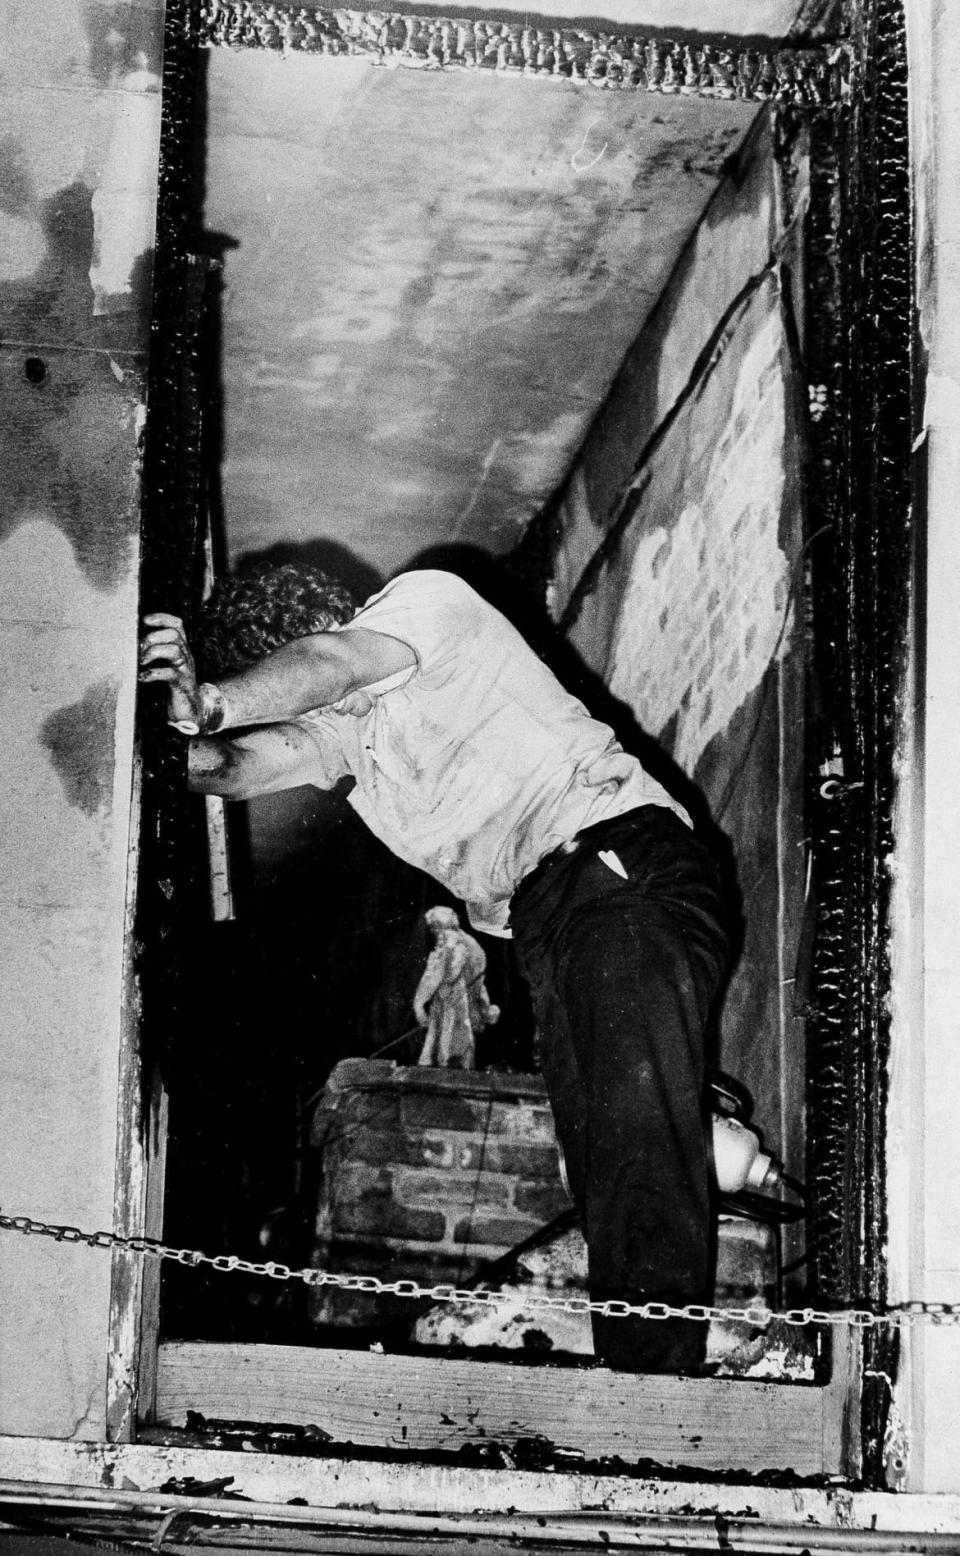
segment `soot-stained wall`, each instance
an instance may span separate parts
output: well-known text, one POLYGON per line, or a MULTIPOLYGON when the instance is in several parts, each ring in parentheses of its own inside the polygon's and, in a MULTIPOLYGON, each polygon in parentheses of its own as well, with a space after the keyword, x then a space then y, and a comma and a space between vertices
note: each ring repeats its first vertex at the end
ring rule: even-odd
POLYGON ((803 656, 798 624, 798 572, 802 548, 801 459, 795 399, 790 242, 783 229, 802 202, 802 155, 791 159, 792 209, 764 119, 713 204, 592 430, 561 501, 554 540, 552 610, 587 666, 601 676, 623 714, 669 753, 680 797, 701 798, 732 852, 742 907, 742 949, 723 1009, 719 1063, 745 1083, 755 1099, 755 1118, 770 1145, 802 1171, 803 1053, 797 982, 804 885, 802 802, 803 656))
MULTIPOLYGON (((0 857, 0 959, 4 968, 4 1039, 0 1075, 0 1201, 5 1212, 95 1229, 114 1225, 127 856, 130 823, 139 515, 138 448, 142 424, 158 153, 163 0, 63 0, 39 7, 30 0, 5 0, 2 23, 7 132, 0 143, 0 415, 6 434, 0 449, 0 643, 4 739, 0 857)), ((106 1433, 110 1259, 103 1252, 5 1233, 0 1244, 0 1432, 101 1439, 106 1433)))

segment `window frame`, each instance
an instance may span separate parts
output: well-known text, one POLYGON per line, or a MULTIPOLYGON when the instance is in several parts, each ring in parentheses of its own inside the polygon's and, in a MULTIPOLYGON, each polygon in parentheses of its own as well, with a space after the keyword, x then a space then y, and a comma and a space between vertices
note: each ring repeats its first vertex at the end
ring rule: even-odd
MULTIPOLYGON (((901 694, 899 662, 908 626, 911 537, 908 466, 912 385, 911 255, 903 24, 898 0, 845 0, 837 36, 808 48, 772 43, 749 49, 730 39, 701 35, 678 42, 638 31, 634 65, 617 64, 609 38, 577 28, 574 52, 584 80, 633 69, 640 89, 746 96, 773 102, 781 135, 806 125, 813 147, 811 208, 805 286, 809 305, 808 380, 826 387, 825 412, 811 427, 810 531, 826 529, 830 554, 812 573, 809 604, 815 631, 814 670, 823 707, 811 746, 808 788, 818 901, 831 934, 818 936, 813 951, 811 1165, 829 1203, 817 1274, 827 1297, 856 1289, 861 1301, 883 1302, 886 1290, 884 1149, 886 1060, 889 1037, 888 885, 880 858, 892 838, 896 755, 888 713, 901 694), (860 265, 865 244, 876 231, 881 204, 896 230, 873 264, 860 265), (840 1094, 818 1095, 818 1079, 840 1058, 840 1094), (875 1109, 858 1106, 865 1089, 875 1109)), ((195 592, 199 492, 197 328, 205 265, 192 252, 196 229, 190 169, 193 115, 201 94, 201 51, 208 46, 303 47, 311 41, 294 16, 302 8, 252 0, 237 4, 167 0, 153 360, 144 475, 144 564, 188 613, 195 592)), ((149 1009, 158 972, 139 963, 128 975, 127 1049, 122 1059, 118 1167, 123 1226, 157 1236, 161 1222, 165 1100, 142 1033, 163 1023, 164 1011, 149 1009)), ((385 48, 427 69, 465 65, 467 44, 488 29, 488 68, 535 79, 557 63, 520 22, 504 24, 498 44, 481 16, 450 23, 409 15, 377 33, 360 12, 336 12, 319 51, 382 55, 385 48)), ((114 1258, 108 1423, 111 1441, 130 1441, 149 1408, 157 1372, 158 1281, 150 1274, 131 1279, 121 1255, 114 1258)), ((139 737, 137 805, 150 820, 130 870, 131 942, 158 907, 151 878, 182 855, 175 829, 155 826, 183 777, 175 756, 159 754, 159 731, 146 724, 139 737)), ((870 1379, 846 1456, 870 1482, 879 1480, 895 1338, 871 1332, 852 1341, 870 1379)))

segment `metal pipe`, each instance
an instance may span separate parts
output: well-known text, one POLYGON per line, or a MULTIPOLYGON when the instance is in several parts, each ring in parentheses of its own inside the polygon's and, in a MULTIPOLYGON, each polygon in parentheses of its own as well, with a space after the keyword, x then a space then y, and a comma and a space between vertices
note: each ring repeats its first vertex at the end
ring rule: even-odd
POLYGON ((197 1520, 191 1531, 191 1545, 223 1543, 203 1538, 203 1523, 212 1534, 229 1532, 234 1542, 243 1535, 237 1524, 285 1526, 290 1530, 371 1533, 384 1537, 418 1535, 433 1541, 444 1538, 470 1540, 479 1553, 491 1540, 515 1547, 565 1549, 730 1550, 766 1556, 796 1556, 807 1549, 823 1556, 868 1556, 872 1553, 960 1553, 960 1529, 956 1533, 815 1526, 709 1514, 648 1517, 642 1515, 544 1511, 498 1515, 391 1512, 363 1507, 318 1507, 192 1497, 153 1491, 119 1491, 0 1480, 0 1520, 5 1507, 38 1509, 142 1516, 162 1521, 180 1513, 197 1520))

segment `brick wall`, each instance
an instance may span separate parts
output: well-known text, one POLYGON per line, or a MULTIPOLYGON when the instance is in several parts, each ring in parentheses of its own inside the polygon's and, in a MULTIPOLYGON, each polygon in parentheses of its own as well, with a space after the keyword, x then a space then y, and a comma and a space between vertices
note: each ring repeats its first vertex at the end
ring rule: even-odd
POLYGON ((641 508, 623 553, 632 556, 614 614, 605 677, 614 694, 632 707, 644 729, 658 734, 672 724, 671 755, 685 772, 692 775, 711 740, 727 731, 738 711, 760 685, 771 661, 790 646, 788 610, 790 565, 781 534, 787 466, 785 457, 787 376, 786 349, 776 285, 771 278, 744 315, 726 374, 720 366, 700 392, 697 409, 685 422, 680 449, 666 442, 662 459, 646 466, 641 508))
POLYGON ((805 904, 804 754, 805 690, 801 612, 804 527, 799 363, 793 342, 805 166, 802 145, 786 169, 762 119, 648 322, 589 434, 559 503, 552 535, 550 608, 586 668, 608 687, 619 731, 700 817, 709 816, 735 871, 743 920, 742 946, 722 1012, 719 1063, 749 1087, 766 1144, 800 1177, 804 1175, 804 1001, 800 950, 805 904))
MULTIPOLYGON (((485 1262, 496 1259, 571 1205, 560 1179, 554 1121, 541 1077, 529 1074, 488 1073, 396 1066, 392 1062, 349 1059, 335 1067, 314 1118, 312 1142, 319 1152, 320 1179, 314 1263, 320 1267, 430 1283, 467 1282, 485 1262)), ((365 1324, 380 1318, 413 1317, 410 1302, 368 1299, 353 1294, 319 1291, 313 1296, 311 1315, 317 1323, 365 1324)))

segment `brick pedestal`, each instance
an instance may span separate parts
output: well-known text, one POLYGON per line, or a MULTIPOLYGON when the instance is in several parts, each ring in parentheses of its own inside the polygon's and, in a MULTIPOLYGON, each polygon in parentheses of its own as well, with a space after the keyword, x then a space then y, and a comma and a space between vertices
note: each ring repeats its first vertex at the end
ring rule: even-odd
MULTIPOLYGON (((463 1283, 571 1205, 561 1182, 553 1117, 540 1076, 395 1066, 392 1062, 349 1059, 335 1067, 315 1115, 312 1142, 320 1151, 321 1179, 316 1230, 315 1262, 319 1267, 428 1283, 463 1283)), ((319 1290, 311 1301, 314 1322, 365 1325, 384 1317, 415 1316, 410 1301, 366 1298, 358 1294, 319 1290)))
MULTIPOLYGON (((561 1180, 552 1112, 540 1076, 395 1066, 392 1062, 349 1059, 335 1067, 315 1115, 312 1138, 321 1168, 314 1263, 327 1270, 463 1286, 487 1263, 500 1257, 571 1206, 561 1180)), ((517 1296, 514 1310, 463 1309, 398 1298, 367 1297, 360 1293, 319 1290, 310 1297, 314 1323, 376 1328, 403 1322, 423 1344, 516 1347, 536 1341, 551 1348, 589 1353, 592 1349, 589 1319, 524 1314, 524 1292, 536 1288, 582 1295, 587 1285, 586 1248, 575 1228, 552 1245, 525 1257, 522 1268, 506 1277, 517 1296)), ((724 1216, 719 1221, 716 1296, 720 1305, 773 1300, 776 1275, 775 1242, 769 1226, 724 1216)))

